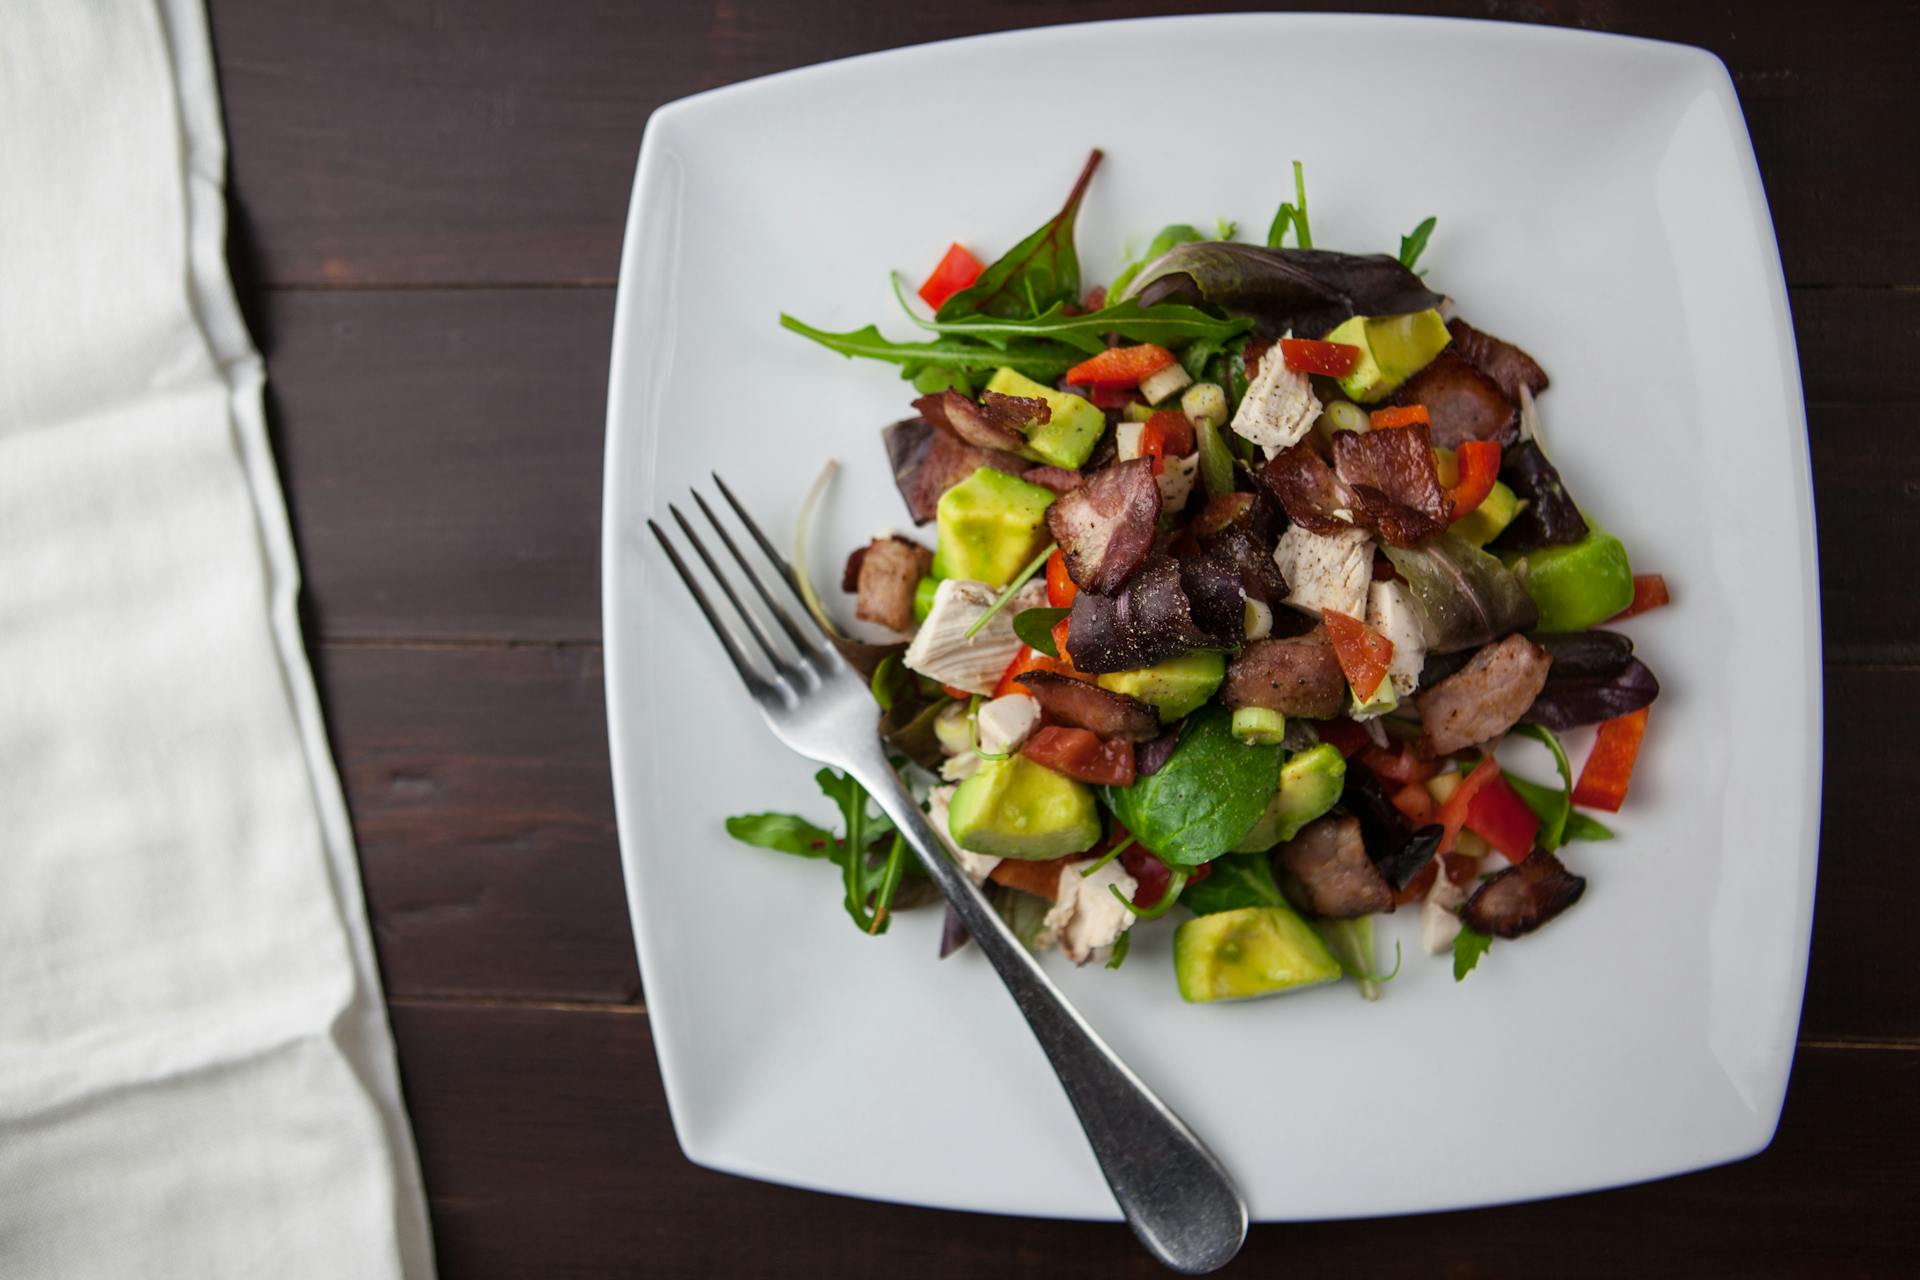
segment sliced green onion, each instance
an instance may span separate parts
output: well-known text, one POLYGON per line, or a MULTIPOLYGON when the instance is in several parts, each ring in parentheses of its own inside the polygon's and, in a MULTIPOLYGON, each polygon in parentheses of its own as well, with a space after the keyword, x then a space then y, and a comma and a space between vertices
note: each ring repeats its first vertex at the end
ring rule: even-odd
POLYGON ((1367 413, 1354 403, 1343 400, 1337 400, 1326 406, 1325 411, 1333 431, 1346 431, 1362 434, 1371 431, 1371 422, 1367 413))
POLYGON ((1209 497, 1219 497, 1233 492, 1235 487, 1234 458, 1223 438, 1219 427, 1209 421, 1196 421, 1195 428, 1202 481, 1209 497))
POLYGON ((989 607, 964 634, 963 639, 971 639, 1010 601, 1014 594, 1030 580, 1044 565, 1049 556, 1057 549, 1057 543, 1049 542, 1007 585, 989 607))
POLYGON ((1231 736, 1244 744, 1258 746, 1277 744, 1285 738, 1286 720, 1284 714, 1267 708, 1249 706, 1233 710, 1230 726, 1231 736))

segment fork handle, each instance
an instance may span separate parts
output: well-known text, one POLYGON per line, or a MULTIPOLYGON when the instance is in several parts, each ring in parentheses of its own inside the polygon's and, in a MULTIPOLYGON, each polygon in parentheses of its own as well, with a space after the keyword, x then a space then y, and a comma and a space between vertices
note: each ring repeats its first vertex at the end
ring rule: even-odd
POLYGON ((1238 1252, 1247 1231, 1247 1208, 1224 1167, 1189 1127, 1124 1064, 1070 1004, 949 855, 918 806, 876 747, 873 758, 851 762, 850 770, 894 822, 1004 982, 1057 1073, 1117 1203, 1136 1236, 1165 1266, 1184 1274, 1204 1274, 1224 1266, 1238 1252))

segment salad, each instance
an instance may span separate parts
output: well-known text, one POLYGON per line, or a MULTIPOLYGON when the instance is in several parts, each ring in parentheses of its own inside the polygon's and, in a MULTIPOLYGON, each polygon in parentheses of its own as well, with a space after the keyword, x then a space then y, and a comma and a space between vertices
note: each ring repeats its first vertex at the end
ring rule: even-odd
MULTIPOLYGON (((782 325, 841 354, 893 362, 914 385, 913 414, 881 432, 908 518, 933 539, 889 532, 851 553, 841 585, 859 618, 899 637, 881 645, 846 638, 800 573, 809 606, 871 682, 884 736, 951 853, 1027 945, 1118 968, 1136 927, 1173 914, 1175 979, 1189 1002, 1248 998, 1352 978, 1370 1000, 1389 977, 1375 959, 1374 916, 1417 910, 1423 944, 1464 978, 1494 942, 1529 935, 1577 904, 1587 884, 1568 846, 1613 834, 1585 810, 1619 810, 1659 684, 1612 622, 1667 602, 1664 579, 1634 574, 1624 545, 1583 508, 1545 450, 1536 400, 1550 385, 1545 369, 1520 347, 1475 327, 1416 268, 1436 224, 1428 217, 1389 256, 1315 248, 1301 167, 1262 244, 1242 242, 1231 225, 1166 227, 1108 286, 1083 289, 1073 229, 1102 154, 1095 150, 1057 214, 990 265, 955 243, 917 290, 924 312, 894 286, 920 340, 821 331, 783 314, 782 325), (1508 735, 1538 739, 1558 766, 1550 783, 1505 770, 1494 751, 1508 735), (1599 730, 1577 776, 1557 733, 1588 724, 1599 730)), ((894 912, 938 896, 854 780, 825 769, 817 779, 840 813, 838 833, 791 814, 751 814, 727 820, 736 839, 838 865, 849 915, 867 933, 883 933, 894 912)), ((803 506, 795 560, 805 565, 805 534, 826 475, 803 506)), ((950 911, 941 954, 967 940, 950 911)))

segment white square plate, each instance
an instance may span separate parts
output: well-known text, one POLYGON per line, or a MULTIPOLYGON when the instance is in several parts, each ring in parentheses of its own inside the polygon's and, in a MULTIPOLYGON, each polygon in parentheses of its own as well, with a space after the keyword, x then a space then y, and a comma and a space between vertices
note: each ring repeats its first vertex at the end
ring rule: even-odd
MULTIPOLYGON (((775 76, 676 102, 653 115, 641 152, 619 289, 609 409, 604 560, 609 717, 623 859, 652 1024, 677 1133, 689 1158, 719 1170, 860 1196, 981 1211, 1111 1219, 1116 1211, 1040 1052, 978 954, 935 961, 938 911, 908 913, 883 940, 857 935, 823 866, 732 844, 720 827, 726 814, 773 809, 827 816, 807 765, 774 743, 643 527, 715 468, 783 538, 806 486, 829 456, 846 464, 819 527, 811 571, 828 585, 849 548, 906 521, 877 435, 913 394, 888 366, 847 362, 775 326, 781 309, 835 331, 873 322, 906 338, 886 273, 920 276, 953 238, 991 257, 1049 216, 1093 145, 1108 152, 1082 212, 1079 243, 1088 283, 1106 279, 1164 223, 1230 218, 1257 237, 1304 160, 1317 244, 1386 252, 1424 215, 1439 217, 1423 266, 1465 317, 1528 348, 1552 373, 1544 430, 1574 493, 1675 589, 1676 605, 1627 625, 1664 686, 1616 841, 1573 846, 1566 860, 1591 883, 1580 907, 1533 938, 1499 945, 1464 984, 1419 950, 1410 912, 1386 922, 1382 952, 1406 945, 1405 969, 1376 1005, 1345 985, 1240 1006, 1183 1006, 1171 979, 1169 927, 1145 928, 1121 972, 1048 964, 1093 1025, 1219 1151, 1262 1220, 1398 1213, 1543 1197, 1671 1174, 1753 1154, 1773 1135, 1791 1061, 1810 929, 1820 782, 1820 650, 1807 444, 1791 327, 1767 207, 1730 80, 1719 60, 1690 48, 1535 27, 1394 18, 1252 15, 1063 27, 900 50, 775 76)), ((1577 765, 1591 732, 1569 736, 1577 765)))

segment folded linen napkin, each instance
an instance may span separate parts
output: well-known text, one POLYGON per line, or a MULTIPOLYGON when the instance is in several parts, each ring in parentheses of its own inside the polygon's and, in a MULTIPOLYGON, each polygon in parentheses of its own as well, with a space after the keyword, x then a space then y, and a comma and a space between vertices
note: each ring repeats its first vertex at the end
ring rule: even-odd
POLYGON ((294 616, 297 566, 263 426, 260 361, 246 337, 224 268, 223 136, 201 0, 8 0, 0 9, 0 1276, 428 1277, 432 1266, 423 1202, 367 930, 350 833, 294 616))

